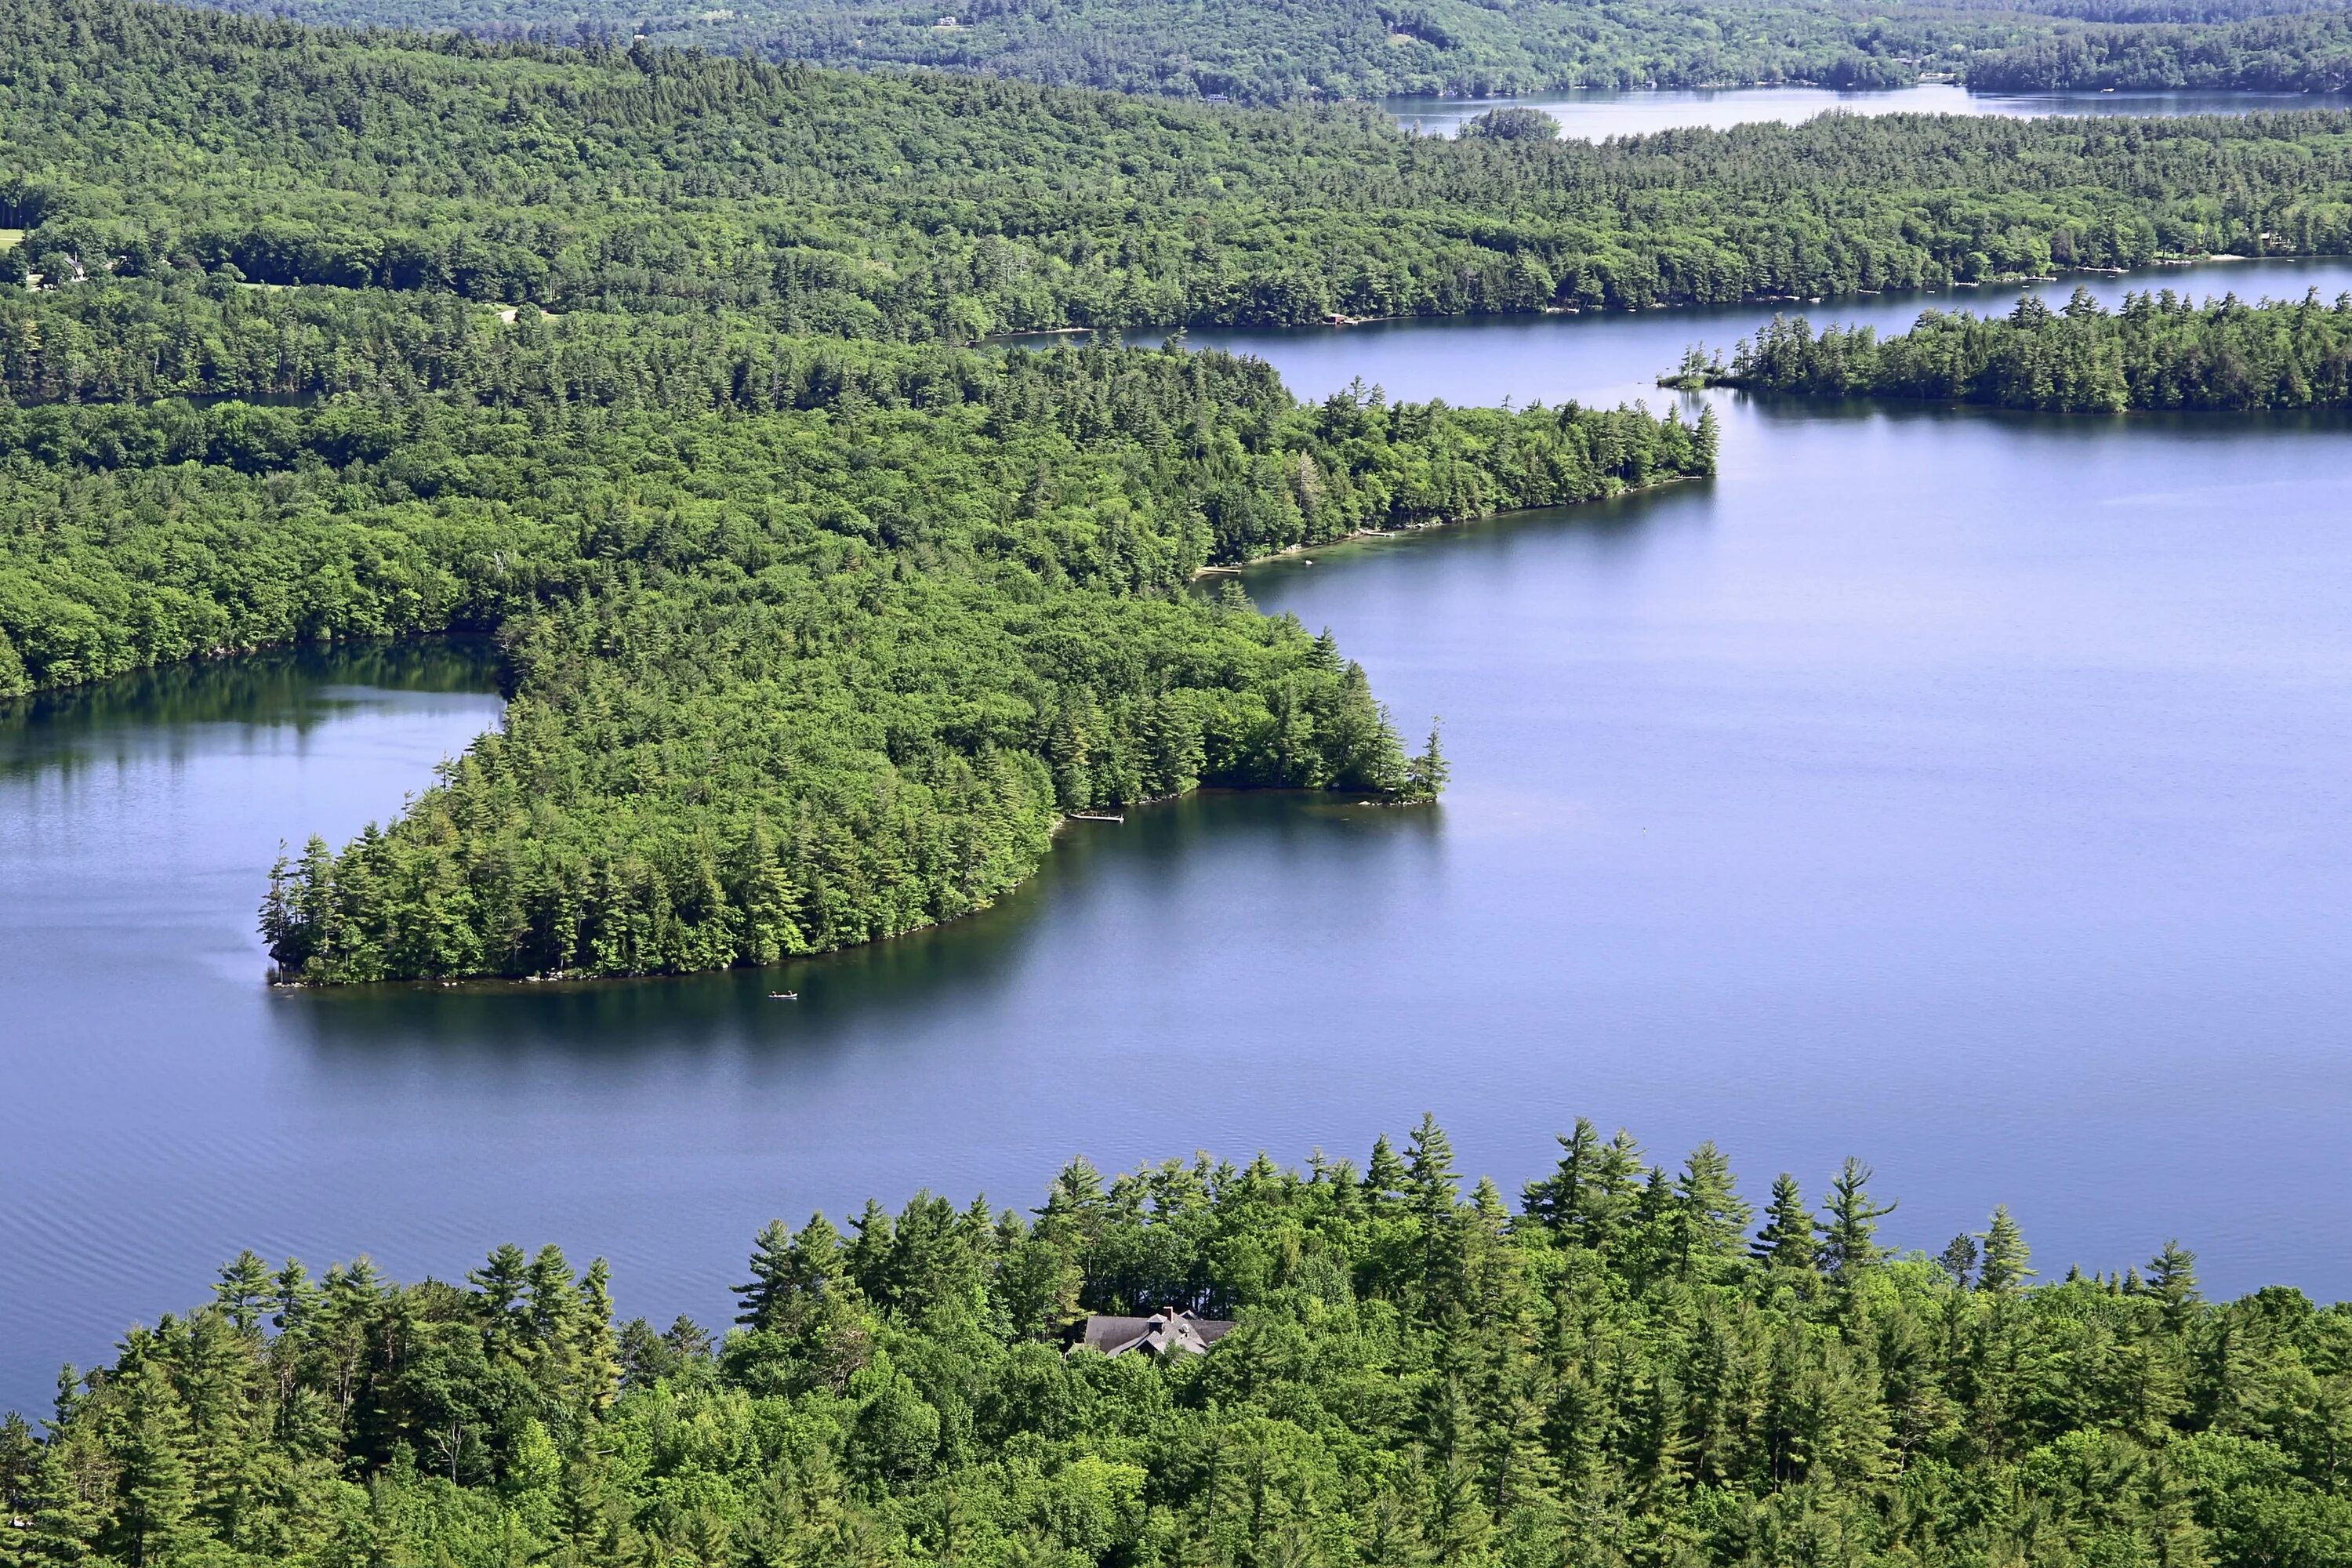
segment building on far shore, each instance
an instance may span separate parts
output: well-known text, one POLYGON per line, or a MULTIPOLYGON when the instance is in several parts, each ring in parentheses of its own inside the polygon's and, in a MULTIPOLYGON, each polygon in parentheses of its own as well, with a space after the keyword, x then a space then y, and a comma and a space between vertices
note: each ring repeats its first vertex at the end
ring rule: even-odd
POLYGON ((1174 1354, 1202 1354, 1234 1326, 1231 1321, 1202 1319, 1187 1310, 1163 1310, 1149 1316, 1091 1315, 1075 1327, 1069 1349, 1089 1348, 1112 1356, 1141 1352, 1164 1358, 1174 1354))

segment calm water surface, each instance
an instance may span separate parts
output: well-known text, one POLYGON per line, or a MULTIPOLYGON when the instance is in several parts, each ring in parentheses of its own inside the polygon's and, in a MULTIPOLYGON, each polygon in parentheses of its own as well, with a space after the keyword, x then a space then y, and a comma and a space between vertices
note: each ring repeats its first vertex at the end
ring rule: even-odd
MULTIPOLYGON (((2065 420, 1759 404, 1724 395, 1723 475, 1635 501, 1329 551, 1251 575, 1260 602, 1335 629, 1411 731, 1443 711, 1458 782, 1438 812, 1399 812, 1293 798, 1210 796, 1068 832, 1042 876, 1001 909, 946 931, 766 974, 565 988, 269 994, 251 915, 278 841, 382 818, 497 712, 487 661, 467 647, 241 661, 0 711, 0 1403, 42 1405, 58 1362, 100 1357, 125 1321, 198 1300, 212 1267, 240 1247, 452 1276, 507 1238, 612 1258, 624 1311, 719 1319, 757 1225, 931 1186, 1027 1205, 1072 1152, 1110 1167, 1186 1150, 1349 1152, 1434 1109, 1474 1168, 1515 1184, 1549 1163, 1550 1135, 1580 1111, 1673 1157, 1706 1135, 1722 1141, 1754 1194, 1784 1167, 1816 1187, 1849 1152, 1876 1163, 1895 1241, 1933 1247, 2008 1200, 2047 1271, 2134 1263, 2177 1233, 2222 1290, 2284 1279, 2326 1297, 2352 1294, 2347 996, 2352 870, 2352 554, 2340 420, 2065 420)), ((1405 396, 1631 396, 1695 335, 1727 343, 1761 318, 1755 310, 1370 328, 1246 341, 1312 395, 1360 376, 1405 396)), ((2352 288, 2352 268, 2249 268, 2209 279, 2254 293, 2352 288)), ((1901 324, 1920 302, 1878 300, 1813 310, 1901 324)))
POLYGON ((1565 138, 1593 141, 1693 126, 1717 128, 1767 121, 1795 124, 1831 111, 1869 116, 1896 113, 1929 113, 2031 118, 2048 116, 2236 114, 2260 111, 2352 106, 2352 95, 2273 92, 2121 92, 1975 93, 1953 84, 1924 84, 1891 90, 1851 91, 1800 87, 1702 89, 1570 90, 1502 99, 1401 95, 1382 100, 1382 106, 1402 126, 1428 134, 1452 136, 1466 120, 1495 108, 1514 105, 1539 109, 1560 121, 1565 138))

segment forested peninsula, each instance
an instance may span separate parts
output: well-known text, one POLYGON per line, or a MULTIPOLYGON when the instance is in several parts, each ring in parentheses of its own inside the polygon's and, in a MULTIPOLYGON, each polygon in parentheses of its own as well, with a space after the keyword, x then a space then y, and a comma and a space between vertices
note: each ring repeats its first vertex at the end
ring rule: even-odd
POLYGON ((905 931, 987 905, 1034 868, 1059 816, 1219 784, 1426 798, 1444 774, 1434 741, 1414 759, 1333 641, 1188 587, 1200 567, 1371 531, 1596 499, 1713 469, 1712 426, 1639 410, 1404 406, 1365 388, 1303 407, 1259 363, 1112 342, 1118 328, 1464 311, 1595 309, 1917 285, 2223 248, 2352 251, 2352 116, 2064 124, 1910 119, 1672 134, 1604 145, 1406 137, 1370 112, 1221 110, 969 79, 849 74, 679 53, 336 31, 110 0, 0 0, 0 696, 282 643, 495 629, 513 699, 504 721, 391 826, 293 853, 272 881, 262 921, 281 978, 308 983, 670 973, 761 963, 905 931), (1045 353, 971 345, 992 332, 1076 327, 1100 341, 1045 353))
POLYGON ((1694 350, 1675 382, 1815 396, 1879 396, 2064 412, 2182 409, 2294 409, 2352 406, 2352 294, 2324 306, 2314 294, 2302 301, 2248 304, 2231 296, 2199 306, 2168 289, 2128 294, 2120 310, 2110 312, 2083 289, 2058 312, 2029 295, 2003 319, 1929 310, 1906 332, 1881 340, 1872 328, 1825 328, 1817 336, 1803 319, 1777 318, 1753 339, 1741 342, 1727 367, 1694 350))
POLYGON ((614 1321, 608 1269, 503 1246, 460 1283, 392 1284, 363 1258, 316 1277, 246 1253, 222 1270, 209 1304, 129 1332, 111 1365, 63 1375, 44 1442, 13 1416, 0 1430, 0 1560, 16 1568, 91 1563, 288 1568, 366 1563, 699 1568, 920 1563, 1165 1565, 1524 1564, 2330 1564, 2352 1557, 2342 1453, 2351 1442, 2352 1313, 2275 1287, 2223 1305, 2201 1299, 2191 1253, 2168 1242, 2144 1269, 2037 1281, 2025 1237, 2005 1208, 1936 1253, 1889 1248, 1893 1214, 1853 1160, 1812 1194, 1783 1174, 1758 1215, 1712 1143, 1670 1167, 1580 1121, 1514 1208, 1490 1181, 1464 1191, 1445 1133, 1426 1118, 1400 1153, 1383 1138, 1365 1163, 1168 1161, 1108 1180, 1075 1160, 1027 1213, 919 1194, 899 1211, 761 1231, 728 1331, 614 1321), (1168 1310, 1234 1324, 1202 1353, 1066 1350, 1086 1316, 1168 1310))

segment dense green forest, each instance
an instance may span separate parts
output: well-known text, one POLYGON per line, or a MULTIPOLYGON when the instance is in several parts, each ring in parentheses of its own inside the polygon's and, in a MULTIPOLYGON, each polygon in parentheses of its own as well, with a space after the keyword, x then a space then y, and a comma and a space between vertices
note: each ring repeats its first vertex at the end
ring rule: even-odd
POLYGON ((2352 294, 2325 307, 2314 294, 2299 303, 2247 304, 2231 296, 2200 306, 2169 291, 2128 294, 2120 310, 2110 312, 2083 289, 2058 312, 2029 295, 2005 319, 1929 310, 1907 332, 1881 340, 1871 328, 1827 328, 1816 336, 1804 320, 1780 318, 1738 347, 1729 367, 1710 363, 1695 349, 1679 378, 1805 395, 1907 397, 2053 411, 2119 411, 2128 409, 2283 409, 2352 406, 2352 294))
POLYGON ((2221 26, 2118 25, 2068 26, 1971 58, 1966 70, 1970 87, 1989 90, 2032 92, 2059 89, 2244 89, 2334 93, 2352 89, 2352 17, 2338 10, 2311 14, 2263 17, 2221 26))
POLYGON ((1425 796, 1444 773, 1433 744, 1414 760, 1330 640, 1188 591, 1199 567, 1372 530, 1591 499, 1713 468, 1713 430, 1643 412, 1395 405, 1366 388, 1303 408, 1258 363, 1108 343, 1043 353, 962 345, 999 330, 1635 305, 1916 284, 2223 247, 2352 250, 2352 117, 2057 125, 1918 119, 1661 136, 1597 148, 1497 137, 1428 142, 1355 110, 1273 115, 949 77, 864 76, 679 54, 337 32, 108 0, 0 0, 0 224, 24 233, 1 257, 0 429, 0 691, 57 687, 167 661, 291 642, 497 628, 514 698, 506 721, 389 827, 290 857, 263 912, 281 973, 308 981, 670 971, 760 962, 903 931, 986 904, 1034 868, 1058 815, 1218 783, 1425 796))
MULTIPOLYGON (((315 843, 274 892, 265 924, 283 974, 310 980, 688 970, 766 961, 906 931, 982 906, 1032 870, 1059 815, 1220 784, 1427 794, 1438 762, 1407 758, 1358 669, 1296 625, 1186 592, 1198 568, 1354 533, 1580 500, 1713 468, 1712 427, 1635 411, 1444 409, 1349 392, 1302 407, 1262 363, 1176 348, 997 352, 792 341, 719 317, 498 321, 467 351, 441 304, 392 331, 386 296, 308 301, 295 289, 273 297, 343 326, 376 356, 357 371, 330 332, 317 360, 369 386, 298 407, 172 401, 0 406, 0 682, 19 690, 92 679, 158 662, 296 641, 499 627, 514 691, 506 719, 395 824, 335 856, 315 843)), ((110 321, 137 323, 235 285, 133 281, 26 295, 26 322, 128 295, 110 321)), ((272 383, 278 365, 224 354, 209 374, 272 383)))
POLYGON ((2237 26, 2253 16, 2324 10, 2320 5, 2213 0, 1614 0, 1580 5, 1544 0, 1193 0, 1177 5, 1111 0, 740 0, 724 8, 656 6, 614 0, 232 0, 225 8, 311 21, 458 28, 484 37, 571 42, 599 36, 846 67, 919 66, 1075 86, 1261 103, 1418 94, 1508 94, 1569 88, 1702 87, 1800 82, 1861 89, 1906 86, 1932 72, 1997 89, 2205 86, 2338 90, 2346 79, 2338 26, 2237 26))
POLYGON ((761 1231, 730 1331, 614 1322, 606 1267, 502 1246, 461 1283, 391 1284, 363 1258, 313 1277, 246 1253, 222 1270, 210 1304, 130 1332, 110 1365, 66 1376, 41 1437, 15 1418, 0 1429, 0 1561, 33 1565, 477 1565, 1168 1564, 1746 1564, 2322 1565, 2352 1561, 2352 1312, 2275 1287, 2223 1305, 2201 1299, 2191 1254, 2168 1242, 2143 1270, 2037 1282, 2024 1236, 2005 1209, 1936 1254, 1891 1250, 1867 1168, 1853 1161, 1811 1197, 1784 1174, 1758 1216, 1711 1143, 1672 1168, 1580 1121, 1514 1212, 1490 1181, 1464 1191, 1445 1134, 1426 1118, 1401 1153, 1382 1139, 1366 1164, 1165 1162, 1108 1181, 1077 1160, 1027 1214, 919 1194, 899 1211, 761 1231), (1060 1347, 1079 1313, 1165 1308, 1239 1320, 1205 1355, 1117 1356, 1060 1347))
POLYGON ((2140 266, 2161 255, 2352 252, 2352 115, 2318 114, 2096 123, 1895 117, 1663 134, 1608 144, 1408 138, 1365 109, 1254 112, 946 76, 857 75, 638 48, 579 52, 341 33, 106 0, 7 0, 0 5, 0 56, 13 64, 0 105, 0 224, 29 231, 12 253, 45 279, 209 270, 243 282, 436 290, 559 311, 742 309, 795 333, 967 340, 1014 330, 1246 322, 1722 301, 1918 286, 2072 265, 2140 266))

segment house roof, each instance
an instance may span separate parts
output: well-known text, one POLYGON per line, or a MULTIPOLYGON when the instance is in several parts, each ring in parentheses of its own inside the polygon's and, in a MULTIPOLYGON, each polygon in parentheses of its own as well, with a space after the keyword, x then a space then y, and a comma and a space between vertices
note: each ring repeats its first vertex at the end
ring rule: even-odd
POLYGON ((1113 1356, 1137 1352, 1162 1356, 1177 1353, 1202 1354, 1234 1326, 1231 1321, 1201 1319, 1188 1310, 1162 1311, 1148 1316, 1092 1315, 1085 1321, 1072 1344, 1092 1348, 1113 1356))

